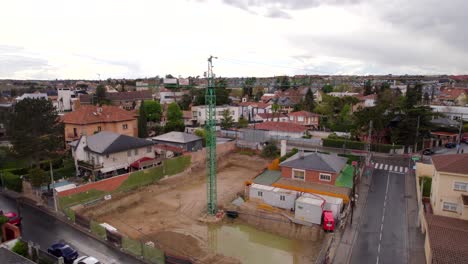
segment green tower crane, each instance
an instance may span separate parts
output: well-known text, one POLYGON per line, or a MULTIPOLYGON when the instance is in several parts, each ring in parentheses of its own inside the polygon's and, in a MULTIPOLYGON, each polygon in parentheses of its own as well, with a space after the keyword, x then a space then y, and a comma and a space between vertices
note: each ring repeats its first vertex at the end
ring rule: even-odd
POLYGON ((216 167, 216 106, 215 83, 212 60, 218 58, 211 56, 208 59, 208 71, 206 72, 206 76, 208 83, 205 94, 206 116, 205 128, 206 136, 206 160, 207 164, 206 168, 207 174, 207 210, 209 215, 215 215, 217 212, 217 190, 216 167))

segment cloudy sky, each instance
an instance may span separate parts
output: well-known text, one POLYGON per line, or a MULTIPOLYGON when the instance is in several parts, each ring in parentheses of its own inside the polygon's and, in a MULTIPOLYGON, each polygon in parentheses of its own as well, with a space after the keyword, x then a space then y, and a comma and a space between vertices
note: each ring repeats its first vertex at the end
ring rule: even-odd
POLYGON ((99 73, 102 79, 148 77, 169 74, 187 76, 202 76, 207 66, 206 59, 210 54, 219 57, 214 62, 217 76, 270 76, 284 74, 453 74, 468 73, 468 20, 465 14, 468 9, 468 1, 464 0, 283 0, 168 0, 164 1, 144 0, 82 0, 78 1, 48 0, 12 1, 2 0, 2 13, 0 20, 0 78, 31 79, 97 79, 99 73))

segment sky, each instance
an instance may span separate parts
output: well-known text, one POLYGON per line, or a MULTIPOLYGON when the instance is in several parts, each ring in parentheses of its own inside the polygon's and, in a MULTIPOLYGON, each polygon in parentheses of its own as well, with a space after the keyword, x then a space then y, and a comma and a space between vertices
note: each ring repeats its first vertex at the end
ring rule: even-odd
POLYGON ((336 74, 357 75, 382 74, 468 74, 468 18, 464 15, 468 9, 468 1, 462 0, 284 0, 110 0, 40 0, 1 0, 2 12, 0 19, 0 79, 74 79, 143 78, 171 74, 175 76, 202 76, 207 67, 207 58, 211 55, 216 56, 214 71, 217 76, 234 77, 310 74, 336 74))

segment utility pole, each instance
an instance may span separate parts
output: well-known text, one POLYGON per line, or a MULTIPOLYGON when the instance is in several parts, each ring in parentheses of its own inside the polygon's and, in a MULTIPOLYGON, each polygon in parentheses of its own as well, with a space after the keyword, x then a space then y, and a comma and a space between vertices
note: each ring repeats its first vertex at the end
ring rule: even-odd
POLYGON ((372 132, 373 126, 373 122, 371 119, 369 123, 369 128, 367 142, 368 140, 366 148, 367 152, 367 165, 370 165, 371 154, 372 132))
POLYGON ((457 155, 460 151, 461 147, 461 137, 463 122, 463 114, 461 114, 460 119, 459 132, 457 142, 457 155))
POLYGON ((206 138, 206 151, 207 173, 207 210, 209 215, 215 215, 217 212, 217 190, 216 167, 216 107, 215 84, 212 61, 213 59, 217 59, 217 57, 210 56, 208 59, 208 70, 206 73, 208 84, 205 95, 205 105, 206 117, 207 119, 205 124, 206 138))
POLYGON ((414 151, 414 153, 417 152, 417 147, 419 134, 420 120, 420 115, 418 115, 417 121, 416 136, 415 141, 413 153, 414 151))

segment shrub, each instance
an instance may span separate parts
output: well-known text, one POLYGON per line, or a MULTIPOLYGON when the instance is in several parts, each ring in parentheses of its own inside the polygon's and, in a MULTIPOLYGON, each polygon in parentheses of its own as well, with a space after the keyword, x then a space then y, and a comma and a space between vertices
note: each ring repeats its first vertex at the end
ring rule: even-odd
MULTIPOLYGON (((2 236, 2 228, 1 228, 3 225, 4 224, 8 222, 9 220, 6 216, 2 215, 0 215, 0 237, 2 236)), ((1 242, 1 238, 0 240, 1 242)))
POLYGON ((263 149, 261 155, 266 158, 272 158, 276 156, 278 151, 278 149, 275 144, 271 143, 268 143, 263 149))
POLYGON ((3 173, 3 181, 4 187, 5 187, 10 190, 17 192, 22 192, 22 180, 20 176, 7 171, 3 173))
POLYGON ((24 257, 28 257, 28 246, 25 242, 21 241, 17 241, 15 245, 13 246, 12 251, 24 257))
MULTIPOLYGON (((322 139, 323 145, 325 147, 344 148, 350 149, 365 150, 366 148, 366 142, 356 141, 347 140, 343 139, 332 138, 322 139)), ((371 147, 371 151, 386 153, 388 153, 393 149, 398 149, 403 147, 400 145, 380 144, 372 144, 371 147)))

